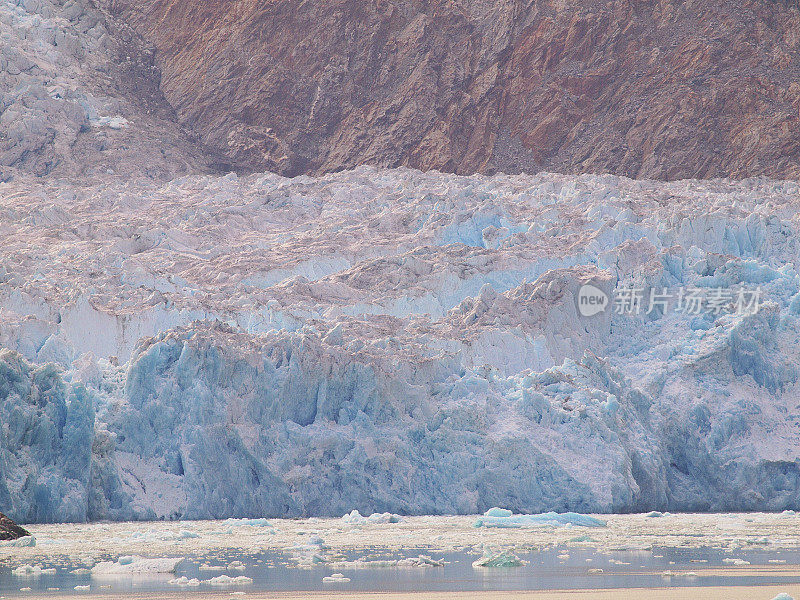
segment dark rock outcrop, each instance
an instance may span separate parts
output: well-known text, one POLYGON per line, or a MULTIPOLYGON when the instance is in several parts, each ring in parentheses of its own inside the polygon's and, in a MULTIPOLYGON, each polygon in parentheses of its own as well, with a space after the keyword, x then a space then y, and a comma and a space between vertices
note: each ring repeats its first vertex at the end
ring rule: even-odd
POLYGON ((226 3, 197 0, 104 0, 109 11, 133 25, 156 49, 162 90, 181 121, 236 167, 292 174, 334 171, 359 165, 406 166, 463 173, 505 171, 611 172, 627 176, 663 179, 764 176, 800 178, 800 12, 796 3, 779 0, 504 0, 495 3, 481 0, 329 0, 238 0, 226 3))
POLYGON ((5 515, 0 512, 0 540, 4 541, 7 540, 13 540, 32 535, 26 530, 18 525, 5 515))

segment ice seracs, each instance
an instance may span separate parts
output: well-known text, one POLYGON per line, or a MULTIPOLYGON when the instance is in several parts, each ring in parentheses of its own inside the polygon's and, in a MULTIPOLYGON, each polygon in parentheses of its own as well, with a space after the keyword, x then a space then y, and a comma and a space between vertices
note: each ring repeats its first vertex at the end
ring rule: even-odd
POLYGON ((364 168, 318 178, 271 175, 188 176, 165 184, 116 180, 91 186, 55 185, 23 177, 0 185, 0 383, 0 416, 9 433, 0 440, 8 466, 0 476, 0 507, 21 522, 93 519, 343 517, 344 527, 380 518, 361 515, 481 514, 496 506, 513 512, 480 516, 481 525, 581 524, 557 515, 650 510, 797 510, 800 485, 797 422, 800 298, 797 183, 762 180, 655 183, 608 176, 537 175, 474 177, 364 168), (728 304, 695 314, 675 309, 679 290, 741 290, 761 289, 759 311, 737 314, 728 304), (668 290, 674 304, 620 312, 614 298, 621 289, 668 290), (610 298, 606 310, 584 317, 578 305, 585 285, 610 298))

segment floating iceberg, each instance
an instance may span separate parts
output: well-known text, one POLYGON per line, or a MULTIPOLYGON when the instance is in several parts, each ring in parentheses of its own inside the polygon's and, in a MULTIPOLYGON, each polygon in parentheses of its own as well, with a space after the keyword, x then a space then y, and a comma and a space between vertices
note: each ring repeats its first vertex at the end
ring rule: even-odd
POLYGON ((524 566, 526 563, 511 552, 507 550, 499 551, 488 551, 484 553, 483 557, 473 562, 472 567, 477 568, 483 567, 490 568, 503 568, 524 566))
POLYGON ((180 587, 199 587, 202 583, 196 578, 190 578, 183 576, 178 578, 172 579, 168 581, 168 584, 180 587))
POLYGON ((201 585, 206 585, 214 587, 239 586, 248 585, 253 583, 252 577, 240 576, 232 577, 223 574, 208 580, 201 581, 201 585))
POLYGON ((739 566, 743 566, 752 564, 748 561, 743 559, 737 558, 722 558, 722 562, 739 566))
POLYGON ((206 580, 200 580, 196 578, 189 578, 184 576, 170 580, 168 584, 183 588, 204 586, 219 587, 240 586, 252 584, 253 580, 251 578, 244 576, 231 577, 226 575, 222 575, 206 580))
POLYGON ((511 517, 514 513, 510 510, 497 507, 493 507, 484 513, 484 516, 489 517, 498 518, 502 518, 511 517))
POLYGON ((484 516, 478 517, 474 525, 476 527, 512 528, 573 526, 592 527, 606 527, 605 521, 591 516, 572 512, 560 513, 551 512, 529 515, 513 515, 509 511, 494 508, 488 511, 484 516))
POLYGON ((267 519, 263 518, 252 518, 248 519, 227 519, 225 522, 226 525, 237 526, 264 527, 271 527, 271 523, 267 519))
POLYGON ((12 575, 19 577, 38 577, 45 575, 56 574, 56 568, 44 568, 38 565, 23 564, 11 571, 12 575))
POLYGON ((145 558, 137 556, 127 556, 119 558, 116 562, 110 561, 99 562, 91 570, 92 576, 121 575, 160 574, 173 573, 178 565, 183 561, 183 558, 145 558))
POLYGON ((342 517, 343 522, 350 525, 376 524, 399 523, 401 519, 400 516, 386 512, 387 513, 374 513, 366 517, 361 515, 358 510, 354 510, 342 517))
POLYGON ((36 545, 36 541, 35 537, 31 536, 25 536, 14 540, 4 540, 0 541, 0 547, 33 547, 36 545))
POLYGON ((363 558, 351 561, 342 561, 338 560, 328 562, 328 566, 335 568, 344 568, 348 569, 365 568, 406 568, 429 567, 441 567, 445 564, 443 560, 436 560, 427 555, 421 554, 416 557, 411 557, 400 559, 373 559, 363 558))

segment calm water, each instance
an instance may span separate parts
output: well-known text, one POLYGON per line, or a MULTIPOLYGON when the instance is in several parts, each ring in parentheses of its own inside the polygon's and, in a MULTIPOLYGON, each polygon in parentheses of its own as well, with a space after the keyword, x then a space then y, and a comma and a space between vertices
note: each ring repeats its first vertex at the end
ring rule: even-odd
MULTIPOLYGON (((432 554, 433 558, 446 560, 445 567, 385 568, 340 568, 323 565, 298 569, 290 554, 273 552, 257 554, 226 550, 211 552, 198 559, 188 558, 179 565, 175 574, 102 576, 76 575, 69 572, 79 565, 38 561, 39 566, 57 568, 56 574, 22 578, 12 574, 10 566, 0 566, 0 594, 5 597, 26 596, 58 588, 61 592, 88 597, 87 591, 74 591, 75 586, 91 586, 91 592, 108 593, 175 591, 182 589, 168 583, 172 579, 183 576, 206 580, 224 573, 232 577, 244 575, 253 579, 250 585, 199 589, 278 591, 344 590, 357 591, 460 591, 682 586, 800 584, 800 576, 769 575, 747 576, 702 575, 704 569, 730 568, 731 556, 749 561, 753 565, 775 566, 778 560, 790 565, 800 565, 800 551, 741 551, 734 554, 720 550, 667 548, 650 551, 621 551, 601 553, 588 548, 555 548, 534 552, 516 552, 517 556, 527 562, 526 566, 501 568, 473 568, 472 563, 480 556, 474 552, 432 554), (245 570, 208 571, 199 569, 201 564, 228 566, 233 561, 242 561, 245 570), (345 583, 323 583, 323 577, 339 572, 352 581, 345 583), (698 577, 663 577, 664 571, 695 571, 698 577), (589 569, 602 569, 603 573, 589 573, 589 569), (19 591, 28 586, 31 591, 19 591)), ((370 560, 414 557, 421 553, 430 554, 426 549, 391 554, 377 549, 366 548, 343 554, 347 561, 367 556, 370 560)))

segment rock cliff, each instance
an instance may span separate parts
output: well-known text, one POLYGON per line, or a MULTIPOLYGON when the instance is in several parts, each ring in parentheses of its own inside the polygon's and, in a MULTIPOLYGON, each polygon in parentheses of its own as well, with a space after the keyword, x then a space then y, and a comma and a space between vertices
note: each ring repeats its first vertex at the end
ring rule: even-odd
POLYGON ((767 176, 791 179, 800 175, 798 109, 800 105, 800 13, 794 3, 771 0, 554 1, 413 0, 375 1, 238 0, 230 3, 195 0, 106 0, 109 12, 129 23, 157 49, 157 62, 164 75, 160 86, 181 123, 191 128, 234 167, 288 174, 330 172, 365 164, 387 167, 404 166, 460 173, 524 172, 609 172, 631 177, 664 179, 767 176))

